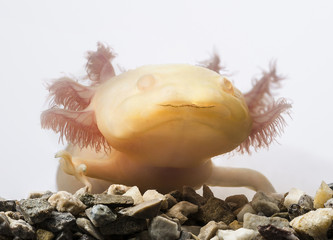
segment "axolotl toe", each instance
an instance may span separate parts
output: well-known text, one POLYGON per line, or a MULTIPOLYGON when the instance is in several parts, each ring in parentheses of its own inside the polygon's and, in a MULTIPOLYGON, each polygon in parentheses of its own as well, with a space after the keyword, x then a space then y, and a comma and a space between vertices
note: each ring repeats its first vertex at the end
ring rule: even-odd
POLYGON ((255 81, 252 89, 243 95, 226 76, 220 74, 219 59, 217 55, 200 66, 181 64, 148 65, 116 75, 111 62, 115 56, 109 47, 99 44, 96 52, 88 52, 86 67, 90 85, 83 85, 67 77, 60 78, 48 86, 51 98, 51 107, 42 113, 41 118, 42 127, 52 129, 68 141, 69 145, 65 150, 58 152, 56 156, 60 158, 60 167, 66 173, 72 175, 91 189, 91 179, 98 179, 111 183, 139 186, 142 189, 157 189, 162 192, 178 189, 185 185, 195 187, 199 187, 205 184, 213 186, 245 186, 257 191, 274 192, 274 188, 264 175, 251 169, 220 167, 212 165, 211 158, 234 150, 242 153, 268 146, 280 132, 284 124, 282 114, 287 113, 291 106, 285 99, 274 100, 271 93, 271 88, 280 84, 281 77, 277 75, 275 65, 271 64, 269 71, 264 71, 261 78, 255 81))

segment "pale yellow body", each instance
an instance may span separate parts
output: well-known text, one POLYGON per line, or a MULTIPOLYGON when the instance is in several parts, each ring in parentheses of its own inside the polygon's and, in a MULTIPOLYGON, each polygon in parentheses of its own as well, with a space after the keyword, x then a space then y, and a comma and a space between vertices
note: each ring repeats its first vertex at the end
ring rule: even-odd
MULTIPOLYGON (((69 146, 67 150, 58 154, 62 159, 62 168, 68 173, 74 175, 87 185, 89 185, 88 177, 105 180, 111 183, 120 183, 128 185, 137 185, 142 189, 155 188, 165 192, 187 185, 199 188, 202 184, 212 182, 213 167, 210 158, 214 156, 228 152, 236 148, 249 136, 252 125, 252 120, 243 96, 230 82, 226 77, 206 68, 182 64, 150 65, 127 71, 97 86, 95 94, 87 110, 94 110, 98 128, 111 147, 111 151, 97 153, 91 149, 69 146)), ((235 185, 244 184, 237 181, 235 185)))

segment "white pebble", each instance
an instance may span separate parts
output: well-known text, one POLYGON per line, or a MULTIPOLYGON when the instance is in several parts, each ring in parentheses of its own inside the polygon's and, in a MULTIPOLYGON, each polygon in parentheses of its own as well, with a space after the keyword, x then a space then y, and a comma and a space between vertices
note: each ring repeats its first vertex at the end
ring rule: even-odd
POLYGON ((132 187, 126 191, 127 192, 122 195, 124 196, 128 196, 132 197, 134 201, 134 205, 136 205, 143 202, 144 200, 142 195, 138 187, 136 186, 134 186, 132 187))
POLYGON ((257 234, 257 232, 253 230, 249 229, 241 228, 235 231, 233 230, 218 230, 218 231, 217 235, 219 239, 224 240, 252 240, 257 234))
POLYGON ((301 190, 296 188, 291 188, 287 196, 285 197, 284 202, 284 206, 288 209, 293 204, 298 204, 299 199, 305 194, 305 192, 301 190))
POLYGON ((79 199, 74 197, 71 193, 64 191, 59 191, 51 196, 48 200, 48 202, 60 212, 69 212, 73 214, 74 215, 76 215, 86 209, 86 207, 79 199))

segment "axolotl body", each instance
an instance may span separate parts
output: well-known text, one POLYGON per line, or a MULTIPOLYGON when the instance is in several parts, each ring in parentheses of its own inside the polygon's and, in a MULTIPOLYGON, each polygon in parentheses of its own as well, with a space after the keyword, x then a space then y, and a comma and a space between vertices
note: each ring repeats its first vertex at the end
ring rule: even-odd
MULTIPOLYGON (((220 167, 213 165, 211 158, 235 150, 242 152, 249 152, 251 147, 255 149, 268 146, 278 134, 284 124, 282 116, 292 106, 284 99, 274 100, 271 93, 272 85, 278 85, 282 78, 277 76, 274 63, 254 84, 253 89, 243 95, 230 81, 227 77, 220 74, 219 59, 217 55, 201 66, 182 64, 148 65, 116 75, 111 61, 115 56, 109 47, 99 44, 97 51, 88 53, 87 74, 92 83, 88 86, 67 77, 60 78, 48 86, 52 100, 50 109, 43 112, 41 117, 42 127, 52 129, 70 142, 66 149, 55 154, 60 158, 60 167, 66 173, 72 175, 91 189, 93 179, 100 179, 106 182, 137 186, 141 189, 157 189, 163 193, 185 186, 199 187, 204 184, 215 186, 245 186, 257 191, 274 192, 274 188, 264 175, 251 169, 220 167)), ((71 184, 68 180, 58 179, 59 188, 71 184)), ((62 178, 67 177, 61 173, 62 178)))

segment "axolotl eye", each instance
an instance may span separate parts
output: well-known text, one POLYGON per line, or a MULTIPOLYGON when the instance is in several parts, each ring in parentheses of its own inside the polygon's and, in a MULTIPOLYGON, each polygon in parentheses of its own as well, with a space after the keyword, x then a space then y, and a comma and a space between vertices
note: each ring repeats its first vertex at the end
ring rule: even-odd
POLYGON ((153 75, 149 74, 148 75, 144 75, 137 80, 137 83, 136 83, 139 90, 143 91, 151 89, 155 84, 156 82, 156 80, 153 75))
POLYGON ((222 87, 223 91, 229 94, 234 95, 235 95, 234 87, 233 86, 231 82, 225 77, 223 77, 221 85, 222 85, 222 87))

